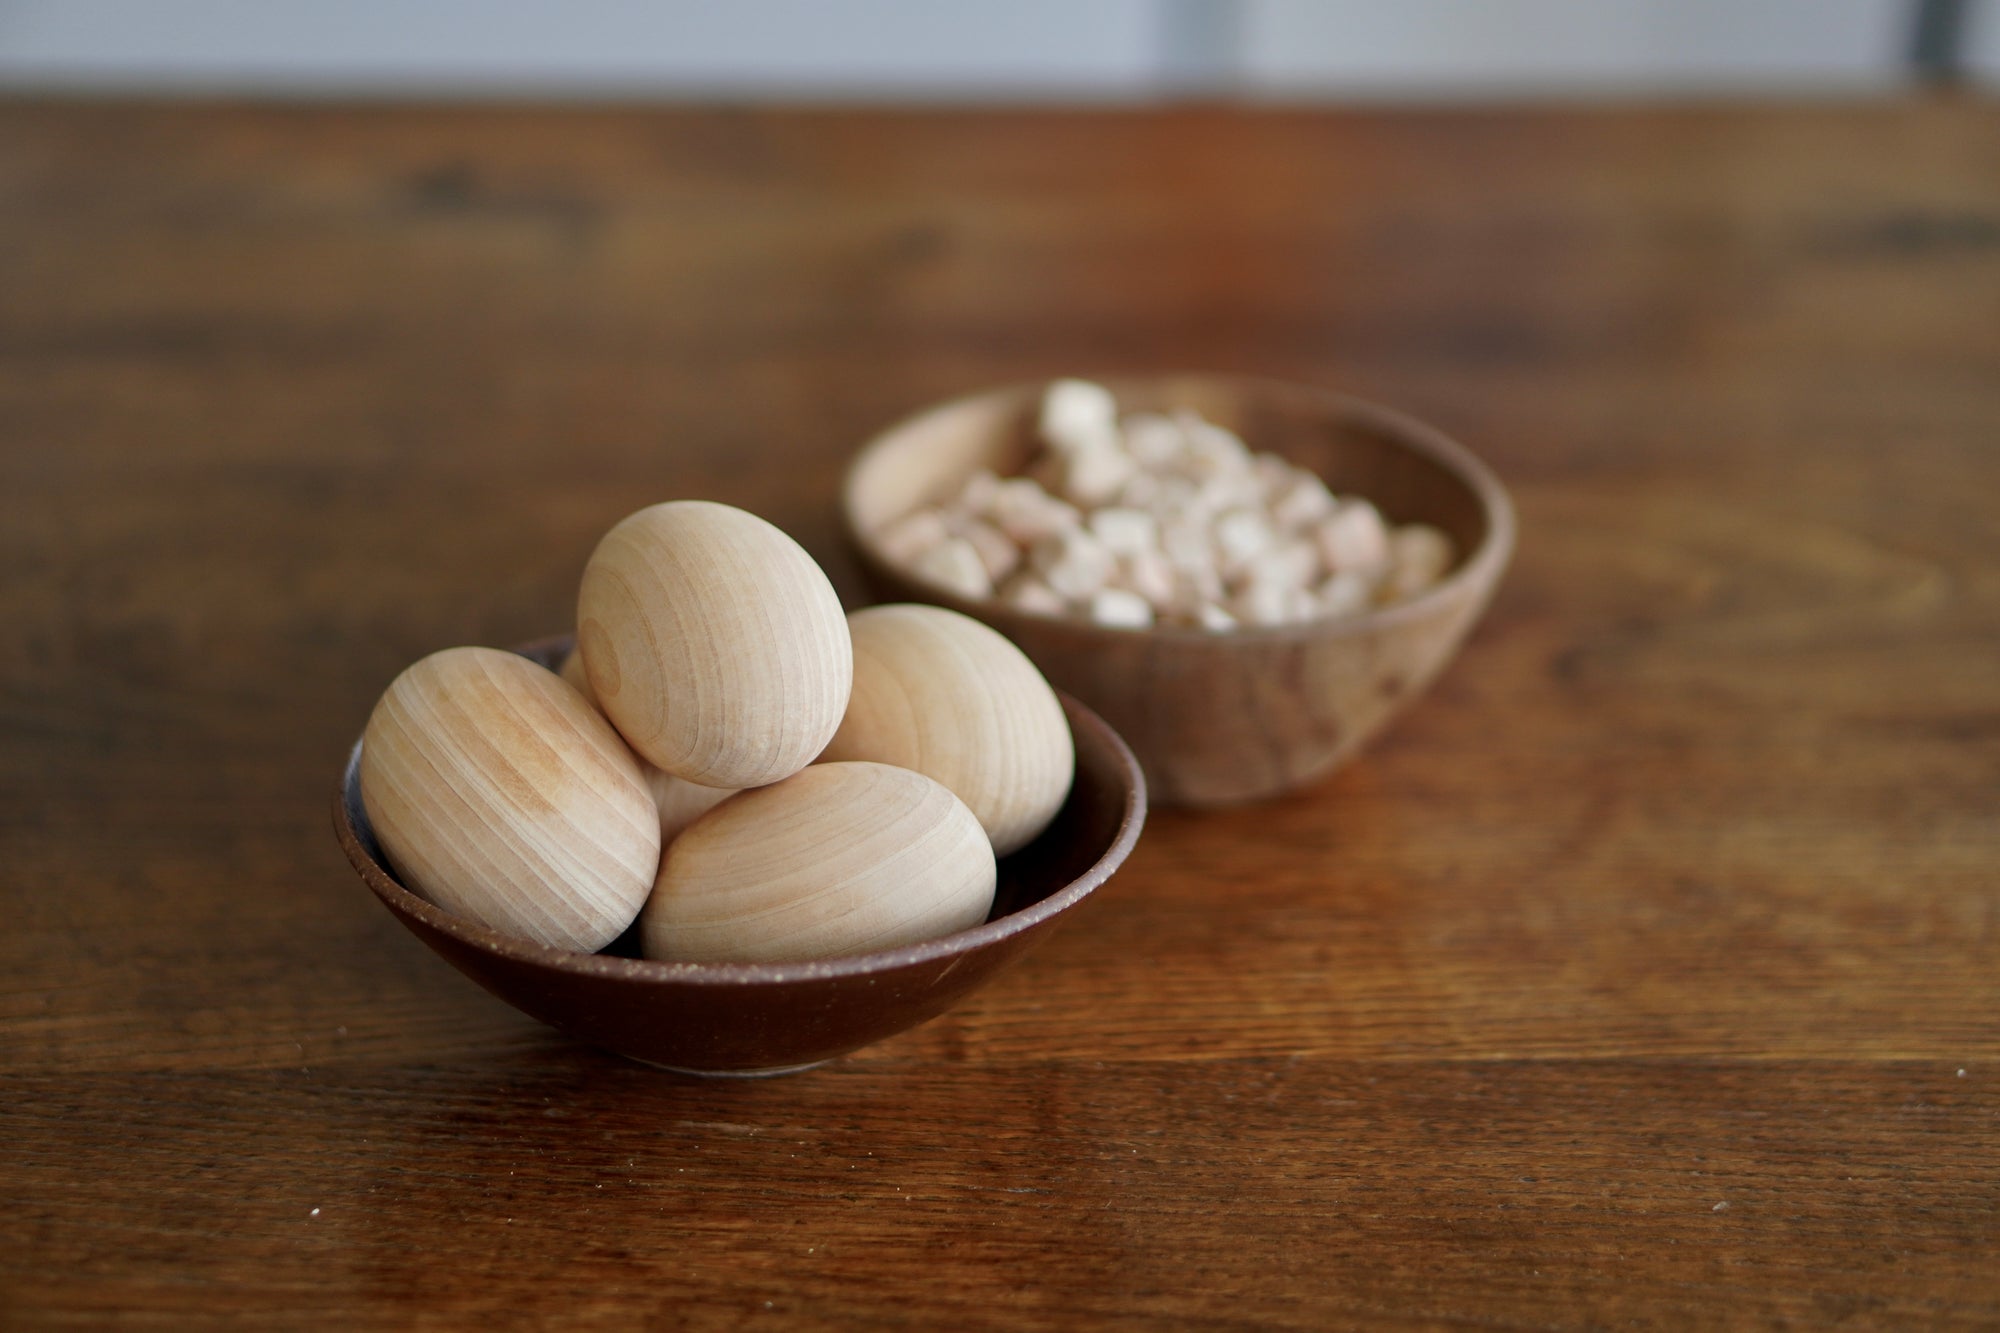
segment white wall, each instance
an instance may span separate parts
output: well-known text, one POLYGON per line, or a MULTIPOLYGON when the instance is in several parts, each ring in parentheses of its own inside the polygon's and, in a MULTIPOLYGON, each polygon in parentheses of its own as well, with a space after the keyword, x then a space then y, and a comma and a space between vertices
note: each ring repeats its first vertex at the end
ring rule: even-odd
POLYGON ((1133 95, 1143 92, 1152 74, 1157 16, 1153 0, 1007 0, 993 4, 929 0, 0 0, 0 81, 24 84, 325 92, 355 91, 754 92, 773 89, 927 96, 962 92, 1133 95))
MULTIPOLYGON (((1602 92, 1839 91, 1897 86, 1903 79, 1911 0, 0 0, 0 88, 179 89, 226 92, 455 94, 520 92, 565 95, 1139 98, 1188 88, 1260 96, 1460 96, 1602 92)), ((1987 68, 2000 77, 2000 17, 1988 12, 1974 29, 1987 68)))
POLYGON ((1246 0, 1242 55, 1252 85, 1281 92, 1358 91, 1398 94, 1475 94, 1661 88, 1697 90, 1867 88, 1899 80, 1910 17, 1901 0, 1396 0, 1246 0))
POLYGON ((1985 0, 1984 5, 1974 11, 1967 36, 1967 50, 1970 71, 1988 85, 2000 85, 2000 0, 1985 0))

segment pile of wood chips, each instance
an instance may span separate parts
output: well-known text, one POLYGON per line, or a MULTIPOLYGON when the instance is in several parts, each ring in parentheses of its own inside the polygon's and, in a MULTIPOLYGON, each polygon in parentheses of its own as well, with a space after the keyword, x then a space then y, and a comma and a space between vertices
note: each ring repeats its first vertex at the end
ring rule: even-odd
POLYGON ((1003 479, 986 470, 973 475, 952 501, 909 513, 878 534, 882 552, 915 575, 968 599, 997 599, 1023 612, 1137 629, 1166 625, 1224 631, 1354 615, 1411 598, 1441 580, 1456 558, 1450 538, 1426 523, 1390 525, 1367 498, 1333 495, 1319 477, 1269 453, 1253 454, 1237 435, 1191 412, 1119 415, 1112 394, 1095 383, 1067 379, 1053 383, 1043 399, 1039 428, 1044 448, 1022 475, 1003 479))

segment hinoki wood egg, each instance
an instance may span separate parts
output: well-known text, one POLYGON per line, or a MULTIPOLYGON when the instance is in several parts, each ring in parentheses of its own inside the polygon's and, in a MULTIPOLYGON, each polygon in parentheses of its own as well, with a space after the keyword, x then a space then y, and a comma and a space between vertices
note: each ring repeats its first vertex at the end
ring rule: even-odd
MULTIPOLYGON (((663 847, 703 814, 734 793, 735 789, 704 786, 676 777, 641 759, 642 776, 653 798, 660 818, 663 847)), ((582 695, 594 709, 598 707, 578 652, 572 648, 558 674, 582 695)))
POLYGON ((619 522, 601 541, 586 567, 579 596, 578 648, 599 707, 639 755, 677 778, 712 787, 754 787, 776 782, 809 764, 831 738, 846 708, 852 679, 852 650, 838 598, 825 575, 803 548, 775 526, 740 509, 704 501, 676 501, 648 507, 619 522))
POLYGON ((990 911, 997 883, 993 851, 977 819, 948 789, 917 772, 878 763, 817 764, 773 785, 740 793, 696 822, 669 847, 640 920, 643 951, 649 959, 694 962, 785 962, 835 957, 911 944, 978 925, 990 911))
POLYGON ((827 761, 863 760, 891 764, 923 773, 946 786, 970 808, 988 834, 997 856, 1016 850, 1044 831, 1061 807, 1071 787, 1075 763, 1073 740, 1060 702, 1042 674, 1020 649, 989 626, 957 612, 929 605, 902 604, 867 608, 848 617, 855 659, 853 690, 845 717, 822 758, 827 761))
POLYGON ((364 807, 386 858, 408 887, 447 910, 511 935, 560 948, 594 953, 620 934, 638 914, 653 884, 661 851, 660 823, 638 761, 611 726, 555 675, 514 653, 464 646, 432 654, 404 671, 378 701, 365 730, 358 778, 364 807))

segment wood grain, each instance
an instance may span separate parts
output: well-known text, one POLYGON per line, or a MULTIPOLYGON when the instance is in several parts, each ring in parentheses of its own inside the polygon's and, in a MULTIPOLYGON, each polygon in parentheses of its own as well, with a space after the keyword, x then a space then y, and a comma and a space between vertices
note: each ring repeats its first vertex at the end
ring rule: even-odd
POLYGON ((707 786, 738 789, 773 784, 809 765, 832 737, 846 708, 852 680, 852 651, 840 601, 824 573, 792 537, 743 508, 685 498, 647 506, 617 522, 595 548, 584 570, 577 602, 576 650, 582 659, 594 701, 643 758, 676 777, 707 786))
POLYGON ((953 113, 206 107, 16 101, 0 106, 0 608, 0 826, 10 918, 0 945, 0 1325, 744 1324, 770 1313, 823 1324, 1983 1326, 2000 1322, 2000 570, 1993 538, 2000 451, 2000 108, 1959 99, 1833 107, 1505 111, 953 113), (1250 811, 1158 814, 1124 871, 1021 967, 934 1023, 807 1076, 752 1084, 684 1083, 564 1044, 442 967, 356 884, 324 827, 324 796, 377 694, 405 664, 451 643, 511 644, 567 627, 583 562, 606 527, 646 502, 691 495, 747 506, 796 534, 855 602, 833 500, 849 450, 914 407, 993 383, 1186 367, 1304 379, 1405 408, 1474 446, 1516 494, 1523 541, 1492 612, 1419 709, 1330 783, 1250 811))
POLYGON ((663 830, 639 761, 600 715, 543 667, 502 648, 458 647, 431 654, 398 676, 372 711, 357 761, 360 793, 374 837, 403 886, 460 917, 554 948, 595 954, 623 933, 645 903, 659 866, 663 830))
POLYGON ((996 871, 993 849, 975 815, 942 784, 909 768, 861 761, 817 763, 777 783, 740 793, 673 842, 638 921, 645 957, 669 962, 730 963, 802 962, 900 948, 964 931, 985 922, 995 903, 996 871))
POLYGON ((821 761, 857 760, 890 764, 920 772, 945 786, 976 815, 999 857, 1027 845, 1047 828, 1069 795, 1076 768, 1076 750, 1060 701, 1035 664, 1003 636, 969 617, 935 606, 893 604, 859 610, 848 617, 855 658, 854 690, 846 712, 821 761))
MULTIPOLYGON (((641 772, 659 814, 663 850, 690 824, 732 794, 735 789, 702 786, 665 772, 640 759, 641 772)), ((595 693, 583 668, 581 655, 572 647, 565 655, 558 670, 560 677, 578 691, 593 707, 597 707, 595 693)))

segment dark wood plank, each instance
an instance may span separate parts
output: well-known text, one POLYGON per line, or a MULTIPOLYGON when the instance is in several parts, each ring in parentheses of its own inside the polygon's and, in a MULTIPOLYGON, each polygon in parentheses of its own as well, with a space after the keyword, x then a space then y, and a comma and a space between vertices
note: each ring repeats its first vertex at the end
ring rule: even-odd
POLYGON ((1 1224, 44 1259, 12 1288, 22 1308, 83 1320, 140 1309, 157 1319, 257 1323, 284 1309, 337 1324, 355 1309, 487 1322, 533 1311, 605 1321, 732 1322, 758 1314, 932 1326, 937 1322, 1305 1327, 1407 1320, 1439 1324, 1989 1324, 2000 1316, 1990 1270, 1995 1183, 1990 1093, 1947 1070, 1899 1063, 1377 1062, 1235 1060, 1185 1065, 1064 1060, 1033 1072, 962 1065, 921 1093, 928 1115, 908 1114, 909 1071, 854 1064, 779 1083, 687 1084, 584 1052, 560 1051, 441 1068, 20 1077, 0 1119, 28 1152, 1 1224), (105 1141, 120 1144, 118 1180, 103 1177, 105 1141))
POLYGON ((2000 559, 2000 108, 1953 100, 1835 107, 1407 112, 842 112, 0 104, 0 611, 0 826, 10 918, 0 948, 0 1324, 750 1320, 767 1311, 851 1323, 1934 1325, 2000 1321, 2000 559), (1127 868, 1063 936, 955 1013, 811 1076, 739 1086, 676 1082, 564 1044, 437 965, 353 881, 323 824, 326 795, 375 694, 407 660, 453 642, 513 643, 561 627, 595 536, 639 504, 685 494, 742 503, 794 530, 856 596, 831 499, 847 451, 906 409, 990 382, 1176 365, 1290 375, 1401 405, 1464 437, 1516 490, 1524 540, 1492 615, 1426 703, 1357 764, 1321 787, 1249 812, 1158 814, 1127 868))

